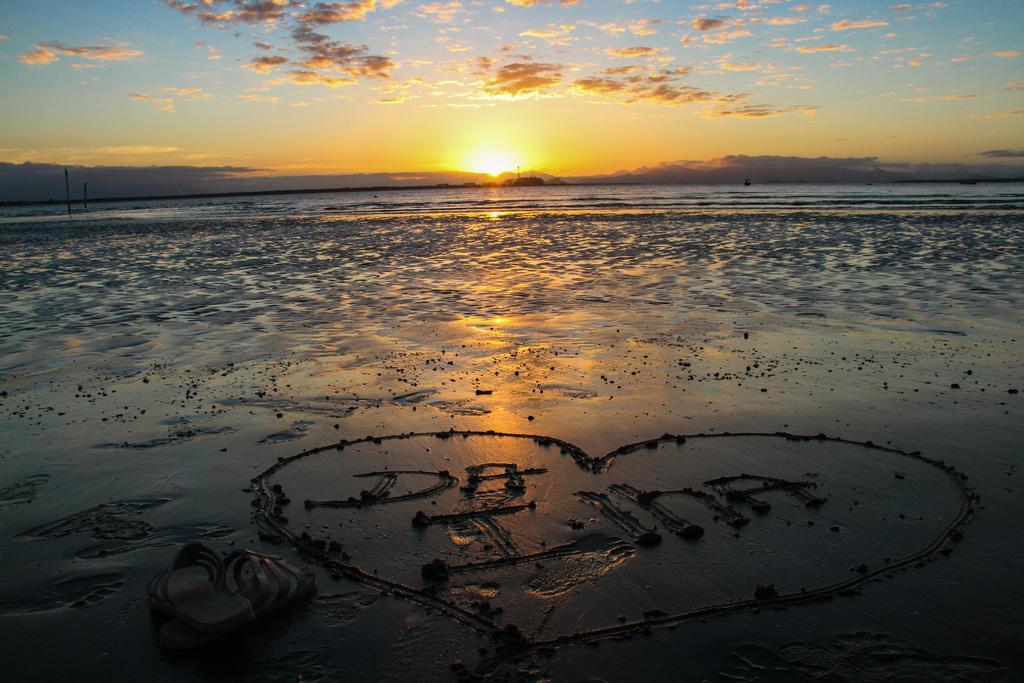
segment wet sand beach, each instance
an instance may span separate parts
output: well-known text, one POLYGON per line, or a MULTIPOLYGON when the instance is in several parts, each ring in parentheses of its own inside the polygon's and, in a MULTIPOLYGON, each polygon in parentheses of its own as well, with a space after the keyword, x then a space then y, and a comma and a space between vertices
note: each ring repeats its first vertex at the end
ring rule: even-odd
POLYGON ((1016 680, 1024 672, 1020 543, 1024 305, 1024 195, 1017 184, 997 187, 781 186, 770 188, 564 188, 251 199, 117 204, 66 220, 32 208, 5 209, 0 218, 0 435, 0 633, 7 670, 25 682, 77 676, 158 680, 569 680, 1016 680), (144 588, 181 545, 195 539, 222 551, 244 546, 276 554, 318 573, 317 597, 252 624, 204 651, 162 652, 144 588))

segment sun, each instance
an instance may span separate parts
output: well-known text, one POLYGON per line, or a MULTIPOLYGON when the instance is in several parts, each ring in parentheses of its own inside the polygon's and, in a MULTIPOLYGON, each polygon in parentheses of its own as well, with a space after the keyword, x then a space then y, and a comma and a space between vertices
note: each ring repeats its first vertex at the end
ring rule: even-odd
POLYGON ((515 154, 507 150, 491 147, 473 150, 467 157, 464 166, 466 170, 477 173, 483 173, 493 176, 497 176, 507 172, 515 171, 519 163, 515 154))

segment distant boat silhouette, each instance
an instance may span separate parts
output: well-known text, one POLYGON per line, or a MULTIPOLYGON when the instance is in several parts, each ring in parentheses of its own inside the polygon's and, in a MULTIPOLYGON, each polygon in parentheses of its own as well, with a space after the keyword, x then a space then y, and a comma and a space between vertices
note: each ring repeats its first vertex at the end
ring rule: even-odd
POLYGON ((750 186, 751 184, 751 179, 748 178, 744 180, 744 186, 750 186))

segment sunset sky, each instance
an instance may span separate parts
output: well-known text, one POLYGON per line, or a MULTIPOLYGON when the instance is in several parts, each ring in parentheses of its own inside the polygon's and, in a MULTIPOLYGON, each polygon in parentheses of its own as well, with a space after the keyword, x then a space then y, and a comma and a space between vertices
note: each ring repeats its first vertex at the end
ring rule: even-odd
POLYGON ((985 151, 1024 149, 1024 3, 1020 0, 955 0, 911 3, 772 0, 701 3, 666 0, 356 0, 336 3, 235 0, 5 0, 0 7, 0 161, 98 165, 242 165, 281 175, 425 170, 501 171, 520 166, 556 174, 603 173, 678 160, 704 160, 726 155, 875 156, 906 162, 978 162, 985 151))

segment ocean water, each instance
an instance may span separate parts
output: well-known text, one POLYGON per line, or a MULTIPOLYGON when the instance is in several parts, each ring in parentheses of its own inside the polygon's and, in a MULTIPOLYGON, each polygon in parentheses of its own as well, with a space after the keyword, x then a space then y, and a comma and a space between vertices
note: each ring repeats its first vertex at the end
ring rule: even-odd
POLYGON ((751 187, 598 187, 353 193, 102 204, 67 219, 55 206, 6 208, 0 222, 0 239, 7 256, 0 282, 0 313, 5 321, 0 350, 0 372, 17 376, 67 362, 71 355, 53 353, 54 342, 105 354, 107 349, 129 348, 134 359, 147 359, 143 351, 155 344, 168 351, 182 343, 172 336, 185 333, 211 353, 231 339, 233 354, 259 353, 272 342, 299 353, 397 335, 398 346, 420 343, 416 325, 530 316, 546 342, 586 338, 592 329, 645 321, 657 334, 685 319, 762 314, 787 324, 800 319, 837 320, 881 328, 963 330, 967 326, 1001 325, 1022 303, 1023 188, 1015 185, 943 186, 793 186, 751 187))
POLYGON ((480 674, 525 671, 547 679, 665 680, 683 654, 695 680, 756 680, 769 667, 782 681, 828 675, 837 680, 1012 680, 1022 672, 1019 537, 1024 320, 1024 188, 1008 185, 577 187, 350 193, 96 204, 67 218, 56 205, 0 208, 0 549, 6 571, 0 625, 12 669, 56 679, 83 669, 116 679, 127 666, 145 678, 291 680, 446 678, 460 665, 480 674), (337 581, 319 565, 320 598, 260 625, 208 658, 160 655, 157 622, 144 608, 143 587, 183 542, 200 538, 218 548, 253 547, 306 562, 294 549, 259 537, 251 481, 286 457, 312 451, 260 480, 283 485, 292 499, 287 532, 330 536, 374 579, 337 581), (784 594, 836 584, 905 557, 914 562, 824 600, 777 610, 738 610, 707 621, 679 617, 699 608, 750 599, 756 587, 773 583, 784 594), (762 492, 771 511, 743 509, 750 523, 734 528, 685 487, 730 501, 712 482, 743 474, 790 487, 762 492), (531 644, 522 658, 501 659, 490 633, 514 624, 531 644), (347 501, 366 490, 394 492, 394 505, 304 508, 300 500, 347 501), (419 568, 435 557, 458 569, 449 583, 428 587, 419 568), (33 646, 45 637, 67 643, 62 657, 40 661, 33 646), (967 534, 948 556, 933 549, 954 522, 967 534), (636 490, 666 491, 659 517, 637 503, 636 490), (686 522, 705 527, 700 541, 682 540, 670 532, 686 522), (495 473, 476 490, 462 490, 473 467, 495 473), (417 508, 439 516, 425 531, 408 524, 417 508), (654 549, 635 541, 653 527, 666 538, 654 549), (795 490, 811 491, 825 502, 808 508, 795 490), (838 437, 799 442, 777 432, 838 437), (605 459, 606 469, 588 468, 582 454, 605 459), (969 486, 983 497, 981 507, 962 496, 969 486), (940 460, 968 477, 952 479, 940 460))

